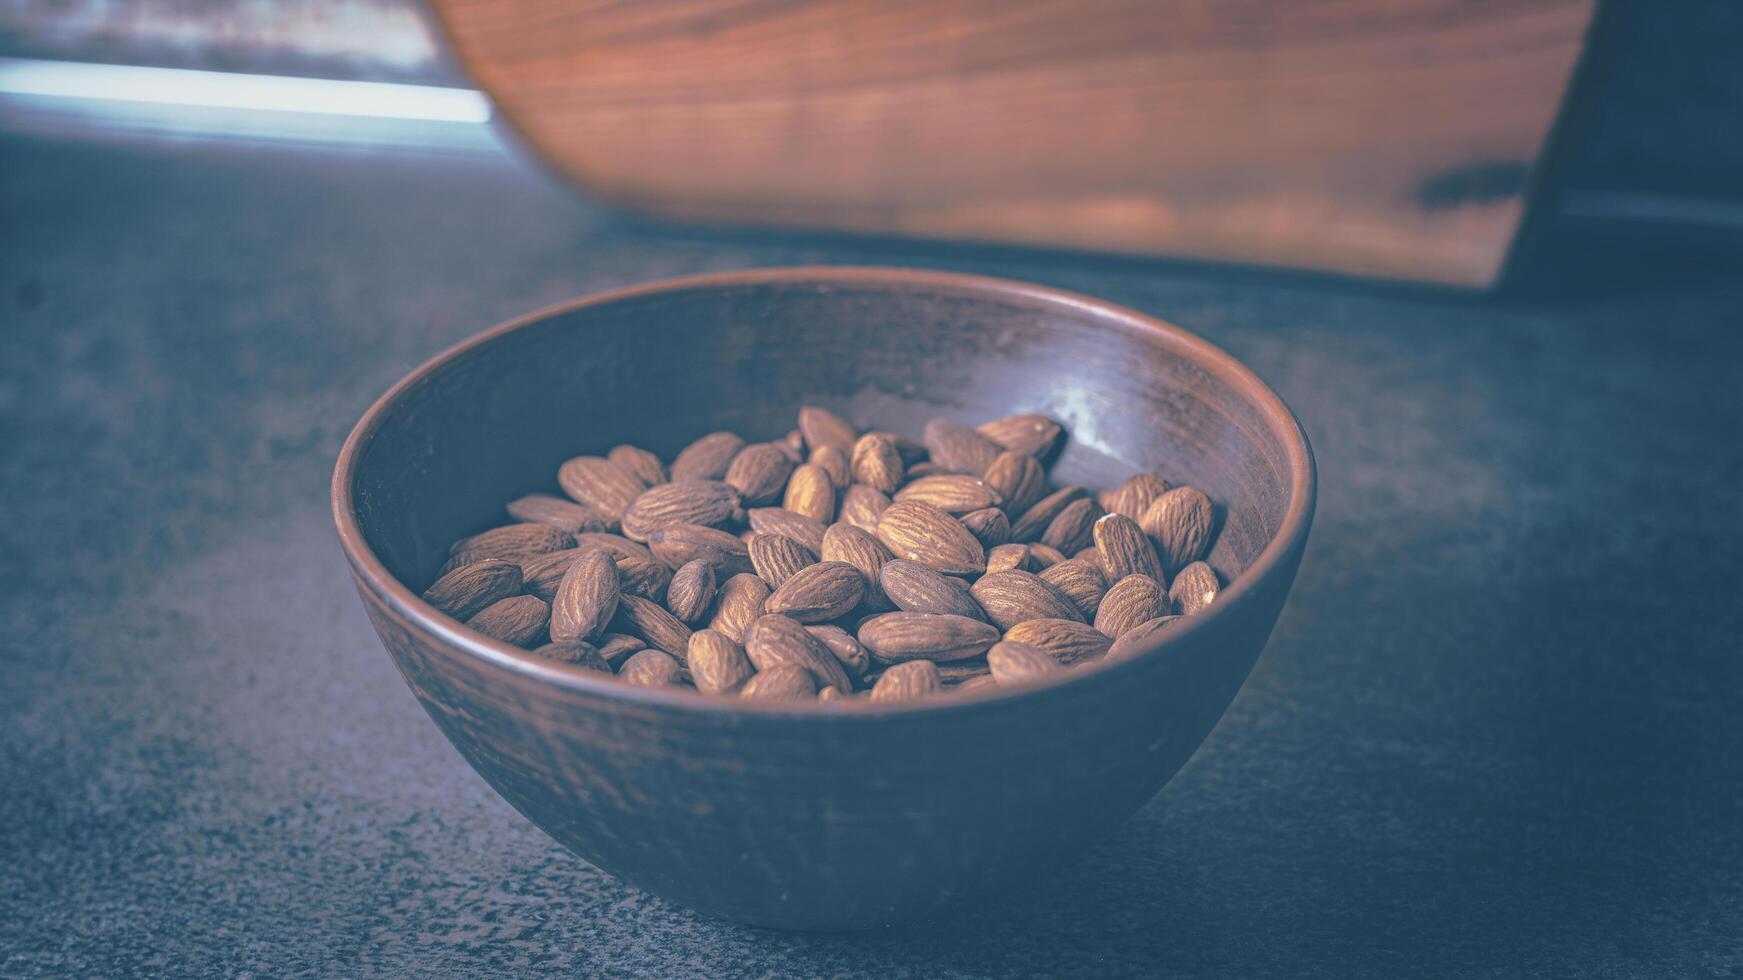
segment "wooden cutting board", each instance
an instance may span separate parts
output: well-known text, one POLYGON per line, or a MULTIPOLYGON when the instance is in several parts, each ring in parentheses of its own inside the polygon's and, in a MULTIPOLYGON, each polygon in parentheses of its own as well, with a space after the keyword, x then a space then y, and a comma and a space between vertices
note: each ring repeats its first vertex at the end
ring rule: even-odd
POLYGON ((1521 222, 1534 174, 1582 48, 1594 0, 819 0, 430 0, 463 63, 527 143, 594 196, 619 205, 680 218, 1179 256, 1478 286, 1494 283, 1521 222))

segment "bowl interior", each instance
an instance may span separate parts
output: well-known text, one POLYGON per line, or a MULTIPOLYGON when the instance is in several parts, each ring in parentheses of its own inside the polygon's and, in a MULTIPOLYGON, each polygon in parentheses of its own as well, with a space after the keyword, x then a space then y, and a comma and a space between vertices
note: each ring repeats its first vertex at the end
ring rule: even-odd
POLYGON ((710 277, 607 296, 535 314, 462 345, 395 389, 356 462, 353 499, 365 540, 391 574, 417 593, 430 582, 457 537, 506 522, 503 503, 530 490, 556 492, 555 473, 563 459, 629 442, 668 458, 704 432, 730 428, 753 440, 778 438, 792 428, 799 404, 826 404, 857 424, 917 436, 927 419, 941 414, 974 423, 1014 412, 1043 411, 1069 428, 1068 447, 1051 470, 1055 484, 1075 482, 1099 491, 1142 469, 1201 488, 1218 505, 1220 530, 1209 562, 1230 582, 1260 554, 1283 524, 1299 476, 1290 467, 1292 421, 1270 393, 1220 352, 1186 335, 1157 329, 1140 318, 1056 293, 988 280, 901 271, 811 270, 710 277))

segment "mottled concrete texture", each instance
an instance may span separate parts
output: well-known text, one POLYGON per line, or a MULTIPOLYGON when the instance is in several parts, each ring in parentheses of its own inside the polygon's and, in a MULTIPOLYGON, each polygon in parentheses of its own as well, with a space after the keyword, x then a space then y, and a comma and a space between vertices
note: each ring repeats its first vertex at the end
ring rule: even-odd
POLYGON ((1743 286, 1734 271, 1673 259, 1668 279, 1590 243, 1532 298, 1484 299, 1148 263, 680 231, 612 222, 515 162, 195 144, 53 143, 9 137, 0 147, 0 914, 0 974, 193 975, 584 973, 950 976, 1734 976, 1743 971, 1743 601, 1743 286), (1320 514, 1292 603, 1247 688, 1195 759, 1139 816, 1075 867, 1007 903, 904 931, 837 937, 765 933, 707 920, 624 887, 568 855, 493 796, 425 718, 376 643, 348 582, 326 510, 327 477, 344 434, 369 401, 419 359, 499 319, 577 294, 676 273, 800 261, 911 263, 1009 275, 1097 294, 1183 323, 1242 357, 1298 408, 1323 469, 1320 514))

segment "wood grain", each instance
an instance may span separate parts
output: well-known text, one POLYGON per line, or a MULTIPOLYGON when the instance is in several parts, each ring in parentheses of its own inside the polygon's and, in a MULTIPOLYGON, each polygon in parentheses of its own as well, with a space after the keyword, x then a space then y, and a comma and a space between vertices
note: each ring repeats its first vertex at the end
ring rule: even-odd
POLYGON ((1525 193, 1580 51, 1593 0, 1517 0, 1465 3, 1442 0, 1091 0, 1077 4, 1040 0, 794 3, 675 0, 630 4, 567 0, 431 0, 463 63, 534 149, 603 200, 674 217, 1185 256, 1482 286, 1496 279, 1523 212, 1525 193))

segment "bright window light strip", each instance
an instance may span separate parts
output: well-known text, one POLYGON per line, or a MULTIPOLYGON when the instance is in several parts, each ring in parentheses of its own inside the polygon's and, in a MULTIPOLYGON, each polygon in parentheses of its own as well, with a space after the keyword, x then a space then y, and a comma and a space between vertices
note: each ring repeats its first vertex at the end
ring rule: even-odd
POLYGON ((480 124, 492 118, 487 97, 475 90, 378 82, 349 81, 133 66, 0 58, 0 95, 46 96, 174 105, 480 124))

